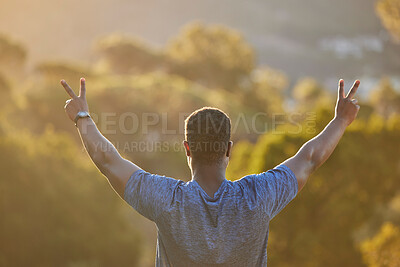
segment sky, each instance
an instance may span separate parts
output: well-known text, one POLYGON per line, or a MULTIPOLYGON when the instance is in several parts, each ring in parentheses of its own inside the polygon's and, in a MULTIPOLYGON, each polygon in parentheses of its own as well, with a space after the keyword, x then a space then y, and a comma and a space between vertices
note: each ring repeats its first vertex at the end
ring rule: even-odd
POLYGON ((195 21, 222 24, 240 31, 248 42, 255 48, 259 65, 268 65, 286 72, 294 83, 300 77, 308 76, 315 77, 323 83, 329 85, 336 83, 338 77, 351 80, 357 78, 370 82, 371 86, 381 77, 387 75, 398 78, 400 63, 400 45, 393 42, 375 14, 373 0, 305 0, 301 1, 295 0, 204 0, 200 1, 174 0, 149 0, 145 1, 133 0, 90 0, 86 1, 70 0, 66 1, 40 0, 1 0, 0 19, 0 33, 4 33, 28 47, 28 66, 32 67, 39 62, 45 60, 63 60, 73 62, 96 60, 92 47, 94 43, 99 37, 118 32, 138 37, 157 47, 162 47, 188 23, 195 21))

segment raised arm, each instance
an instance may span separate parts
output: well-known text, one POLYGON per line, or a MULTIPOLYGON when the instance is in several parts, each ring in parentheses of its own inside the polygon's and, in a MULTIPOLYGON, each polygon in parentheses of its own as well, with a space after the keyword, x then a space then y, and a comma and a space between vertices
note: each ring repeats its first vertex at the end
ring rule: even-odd
MULTIPOLYGON (((84 146, 92 160, 97 167, 106 177, 116 192, 123 198, 125 186, 133 172, 140 169, 140 168, 131 162, 123 158, 118 152, 112 143, 101 134, 94 122, 90 117, 84 117, 77 120, 77 128, 84 146)), ((86 94, 85 79, 81 77, 80 84, 79 96, 76 96, 74 92, 68 84, 64 80, 60 80, 62 85, 71 98, 66 101, 65 110, 69 118, 74 121, 79 111, 80 112, 89 112, 88 105, 86 99, 86 94)))
POLYGON ((305 143, 295 155, 282 163, 293 171, 297 178, 299 191, 303 188, 310 174, 323 164, 327 160, 334 150, 342 136, 345 130, 352 122, 356 117, 360 107, 357 103, 357 100, 353 98, 361 81, 356 80, 346 97, 344 91, 344 81, 340 79, 338 89, 338 95, 335 112, 335 116, 329 123, 322 132, 312 139, 305 143))

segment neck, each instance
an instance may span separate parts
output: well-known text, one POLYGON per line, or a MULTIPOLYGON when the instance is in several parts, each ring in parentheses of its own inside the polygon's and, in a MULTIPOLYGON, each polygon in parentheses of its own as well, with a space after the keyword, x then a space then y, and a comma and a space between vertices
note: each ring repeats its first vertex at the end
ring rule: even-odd
POLYGON ((213 197, 215 193, 218 189, 225 178, 226 167, 219 165, 192 165, 192 180, 196 181, 203 189, 209 196, 213 197))

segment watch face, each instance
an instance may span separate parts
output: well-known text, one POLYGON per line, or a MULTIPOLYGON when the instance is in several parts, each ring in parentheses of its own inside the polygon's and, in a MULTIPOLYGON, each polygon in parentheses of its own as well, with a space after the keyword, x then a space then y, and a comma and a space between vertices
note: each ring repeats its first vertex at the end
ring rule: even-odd
POLYGON ((85 111, 79 111, 76 116, 74 120, 75 124, 76 127, 77 125, 77 121, 80 119, 78 118, 90 117, 89 113, 85 111))

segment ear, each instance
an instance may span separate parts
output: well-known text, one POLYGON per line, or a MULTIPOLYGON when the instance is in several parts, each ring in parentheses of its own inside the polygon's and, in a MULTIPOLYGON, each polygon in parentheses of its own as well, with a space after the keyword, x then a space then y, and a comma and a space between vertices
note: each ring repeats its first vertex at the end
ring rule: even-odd
POLYGON ((231 155, 231 154, 233 143, 234 142, 230 141, 229 140, 226 154, 226 157, 230 157, 231 155))
POLYGON ((185 139, 183 142, 184 149, 185 147, 186 156, 189 156, 187 157, 191 156, 190 151, 189 145, 187 141, 185 139))

